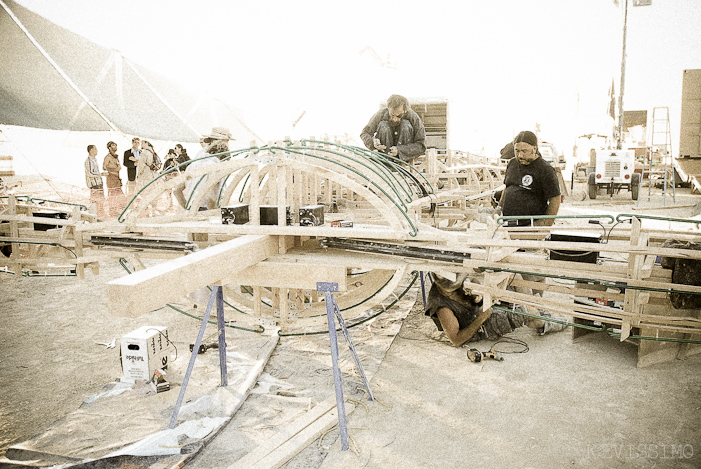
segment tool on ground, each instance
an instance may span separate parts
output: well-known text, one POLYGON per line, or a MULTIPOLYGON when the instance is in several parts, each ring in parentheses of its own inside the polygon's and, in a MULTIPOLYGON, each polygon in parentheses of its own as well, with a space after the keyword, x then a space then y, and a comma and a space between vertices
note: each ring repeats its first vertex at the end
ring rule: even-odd
POLYGON ((161 369, 156 369, 153 376, 151 381, 151 385, 154 391, 158 393, 170 390, 170 386, 169 382, 165 378, 165 371, 161 369))
POLYGON ((472 348, 467 351, 467 356, 469 360, 473 362, 478 363, 487 358, 492 359, 498 361, 504 361, 502 354, 491 349, 486 352, 482 352, 474 348, 472 348))
MULTIPOLYGON (((205 353, 208 349, 218 349, 220 345, 216 342, 211 342, 213 343, 204 344, 200 344, 197 354, 201 354, 205 353)), ((192 352, 194 348, 194 344, 190 344, 190 351, 192 352)))

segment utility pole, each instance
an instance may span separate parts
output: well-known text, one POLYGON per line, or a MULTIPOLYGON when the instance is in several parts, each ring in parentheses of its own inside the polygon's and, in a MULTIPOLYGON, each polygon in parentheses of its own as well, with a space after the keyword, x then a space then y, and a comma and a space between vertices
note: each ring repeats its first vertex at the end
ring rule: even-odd
POLYGON ((618 126, 617 145, 617 149, 622 149, 623 141, 623 117, 624 113, 623 102, 625 83, 626 46, 627 32, 627 24, 628 0, 624 0, 624 12, 623 33, 622 48, 621 71, 619 98, 619 115, 618 126))
MULTIPOLYGON (((624 110, 623 103, 625 84, 626 47, 627 33, 627 22, 628 6, 629 0, 624 0, 624 6, 623 36, 622 47, 621 70, 619 97, 619 115, 618 126, 617 149, 622 149, 623 141, 623 120, 624 110)), ((652 4, 652 0, 633 0, 633 6, 649 6, 652 4)), ((614 4, 618 5, 618 0, 614 0, 614 4)))

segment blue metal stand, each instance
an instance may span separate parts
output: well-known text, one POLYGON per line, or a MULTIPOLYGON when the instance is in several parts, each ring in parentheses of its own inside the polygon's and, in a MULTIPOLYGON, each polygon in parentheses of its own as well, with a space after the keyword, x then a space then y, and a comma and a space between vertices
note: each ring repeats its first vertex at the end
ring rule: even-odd
POLYGON ((169 428, 175 428, 180 408, 182 404, 189 380, 193 370, 195 362, 210 316, 213 305, 216 300, 217 310, 217 320, 219 336, 219 350, 221 378, 221 386, 228 386, 226 358, 226 349, 224 319, 223 296, 223 292, 221 286, 214 286, 212 291, 202 322, 197 338, 193 347, 192 353, 176 404, 170 421, 169 428))
POLYGON ((369 395, 369 400, 373 402, 374 398, 360 361, 346 326, 332 292, 338 291, 338 284, 327 282, 317 282, 317 291, 323 291, 325 295, 327 314, 327 319, 329 330, 330 345, 332 357, 333 372, 340 431, 342 451, 349 450, 347 423, 343 391, 342 376, 338 362, 339 350, 334 315, 338 321, 341 329, 349 345, 349 348, 354 358, 357 368, 369 395))

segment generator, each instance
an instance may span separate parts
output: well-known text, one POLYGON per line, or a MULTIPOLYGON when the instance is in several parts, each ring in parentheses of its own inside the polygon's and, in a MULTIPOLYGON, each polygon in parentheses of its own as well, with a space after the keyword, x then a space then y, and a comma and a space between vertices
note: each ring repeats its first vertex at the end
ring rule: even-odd
POLYGON ((590 157, 596 161, 590 161, 590 165, 594 166, 594 171, 588 175, 588 190, 590 199, 596 199, 599 189, 603 187, 607 189, 607 194, 613 195, 624 188, 631 192, 632 200, 637 200, 639 196, 639 192, 641 181, 641 174, 635 172, 635 158, 633 150, 596 150, 590 157))

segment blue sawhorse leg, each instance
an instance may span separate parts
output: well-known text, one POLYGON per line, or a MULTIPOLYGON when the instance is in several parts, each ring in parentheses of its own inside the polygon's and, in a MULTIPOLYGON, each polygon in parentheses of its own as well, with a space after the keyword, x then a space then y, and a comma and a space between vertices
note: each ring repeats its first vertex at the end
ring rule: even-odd
POLYGON ((334 291, 338 291, 338 283, 317 282, 317 291, 323 291, 325 296, 330 343, 332 358, 333 372, 340 431, 342 451, 349 450, 347 423, 342 383, 342 377, 338 361, 339 352, 338 349, 338 340, 336 330, 334 316, 338 319, 341 328, 348 343, 359 371, 369 394, 369 400, 374 400, 372 393, 349 334, 332 293, 334 291))
POLYGON ((426 309, 427 298, 426 295, 426 289, 424 273, 423 271, 420 271, 420 275, 421 287, 424 310, 426 309))
POLYGON ((217 319, 219 335, 219 349, 221 377, 221 386, 228 386, 226 359, 225 331, 224 326, 223 294, 221 286, 215 286, 212 291, 202 322, 198 335, 193 348, 191 357, 171 419, 169 428, 175 428, 180 408, 182 404, 187 387, 204 334, 206 327, 208 323, 213 305, 216 300, 217 308, 217 319))

